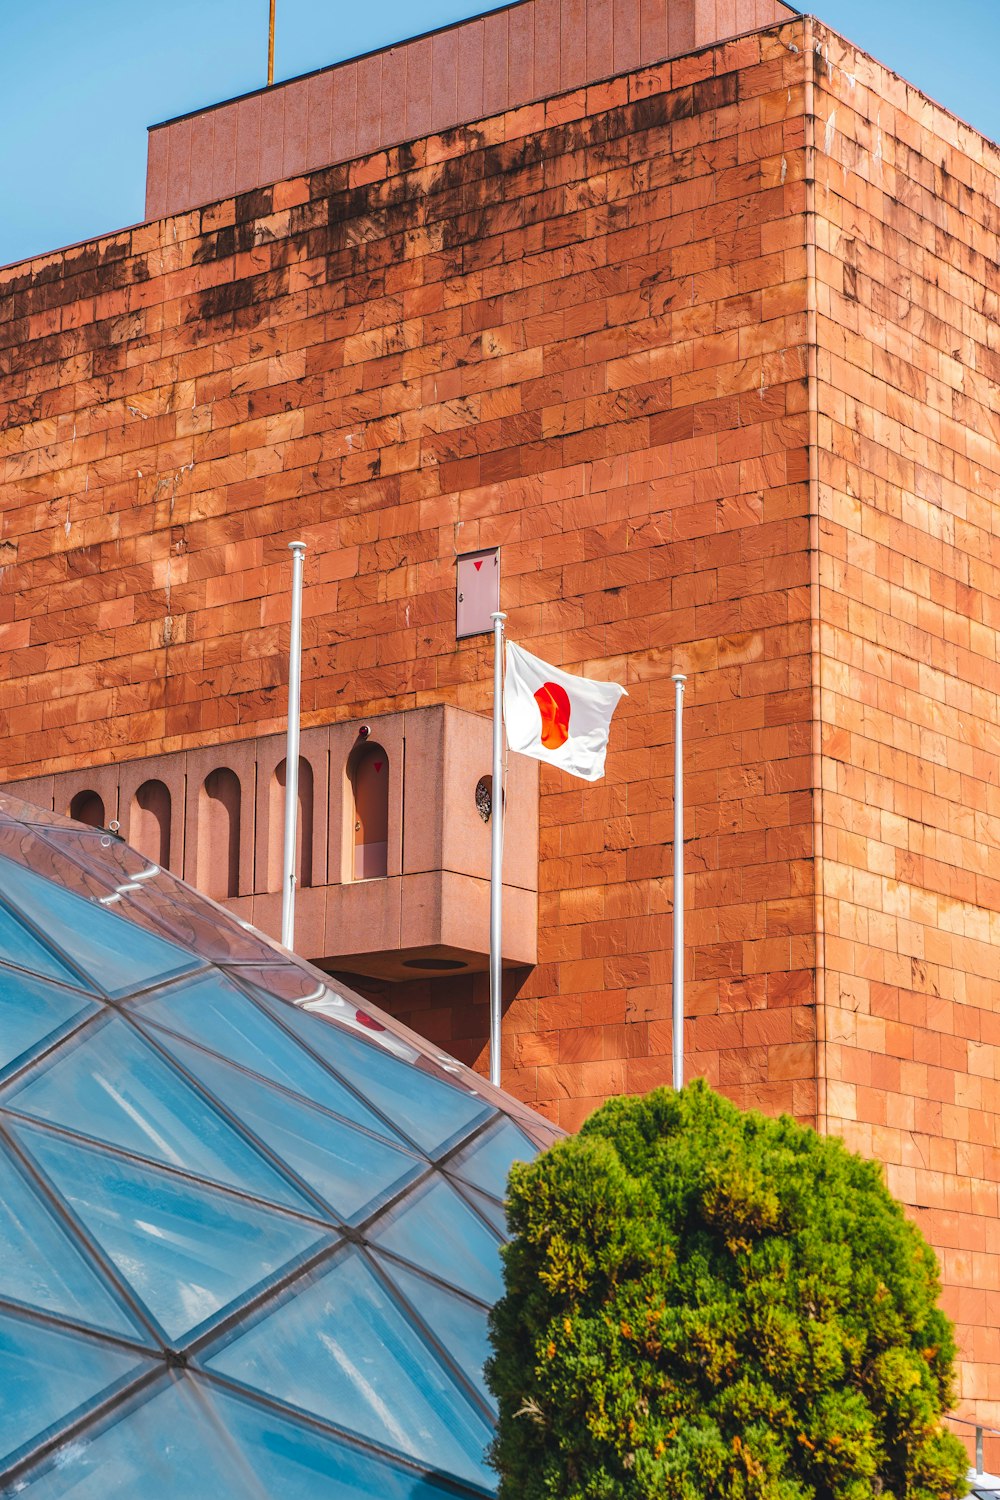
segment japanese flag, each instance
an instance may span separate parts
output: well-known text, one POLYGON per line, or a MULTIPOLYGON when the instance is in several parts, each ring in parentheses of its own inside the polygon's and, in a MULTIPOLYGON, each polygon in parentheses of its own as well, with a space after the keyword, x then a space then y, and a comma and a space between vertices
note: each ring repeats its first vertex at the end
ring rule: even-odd
POLYGON ((545 761, 589 782, 604 776, 606 750, 612 714, 626 691, 617 684, 585 679, 554 668, 511 642, 507 643, 503 709, 509 749, 545 761))

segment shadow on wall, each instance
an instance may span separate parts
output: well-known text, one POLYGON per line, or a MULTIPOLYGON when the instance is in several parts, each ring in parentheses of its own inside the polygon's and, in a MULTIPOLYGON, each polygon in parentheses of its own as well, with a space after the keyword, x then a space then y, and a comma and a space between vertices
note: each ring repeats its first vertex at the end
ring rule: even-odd
POLYGON ((355 881, 386 877, 388 873, 389 807, 389 756, 379 743, 367 743, 352 750, 347 766, 348 777, 353 793, 353 861, 350 874, 355 881))
POLYGON ((172 813, 170 792, 162 780, 153 779, 143 782, 133 796, 129 819, 129 842, 151 861, 164 867, 169 867, 172 824, 172 813))
MULTIPOLYGON (((313 847, 314 779, 312 766, 306 758, 300 756, 298 777, 296 858, 297 884, 299 888, 313 886, 313 847)), ((270 779, 268 815, 269 827, 267 870, 268 874, 267 889, 273 891, 280 890, 283 874, 285 799, 287 775, 287 760, 282 758, 270 779)))
POLYGON ((218 901, 240 895, 241 787, 235 772, 221 766, 206 777, 199 793, 196 875, 195 883, 200 890, 218 901))
POLYGON ((81 790, 71 799, 68 810, 69 816, 79 822, 92 827, 106 827, 106 821, 104 801, 99 794, 91 790, 81 790))

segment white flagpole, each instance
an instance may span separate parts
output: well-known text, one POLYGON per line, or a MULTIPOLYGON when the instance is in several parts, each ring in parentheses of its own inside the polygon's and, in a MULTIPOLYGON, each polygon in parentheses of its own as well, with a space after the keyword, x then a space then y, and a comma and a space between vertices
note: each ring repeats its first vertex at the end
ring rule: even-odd
POLYGON ((297 834, 301 675, 302 601, 303 567, 306 544, 300 540, 288 544, 293 556, 292 602, 289 659, 289 672, 283 872, 282 893, 281 940, 285 948, 292 949, 294 942, 295 869, 297 834))
POLYGON ((680 1091, 684 1082, 683 1030, 684 1020, 684 858, 683 835, 683 736, 682 723, 685 676, 679 673, 672 676, 675 687, 674 797, 673 930, 672 1010, 673 1016, 673 1088, 680 1091))
POLYGON ((493 758, 491 804, 490 958, 490 1083, 499 1086, 501 1081, 501 985, 502 963, 502 864, 503 842, 503 760, 502 661, 505 612, 491 613, 494 629, 493 758))

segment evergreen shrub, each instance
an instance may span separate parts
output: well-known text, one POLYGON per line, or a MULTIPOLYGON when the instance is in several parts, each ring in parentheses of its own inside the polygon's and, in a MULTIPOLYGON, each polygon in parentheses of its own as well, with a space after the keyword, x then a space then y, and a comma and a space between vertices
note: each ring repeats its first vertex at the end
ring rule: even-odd
POLYGON ((789 1119, 742 1112, 699 1082, 683 1090, 613 1100, 532 1164, 512 1168, 507 1211, 513 1239, 504 1252, 506 1293, 493 1312, 488 1380, 499 1402, 499 1425, 492 1453, 502 1500, 893 1500, 949 1500, 965 1494, 965 1450, 940 1422, 952 1399, 954 1344, 950 1322, 938 1308, 939 1283, 935 1255, 885 1187, 881 1168, 789 1119))

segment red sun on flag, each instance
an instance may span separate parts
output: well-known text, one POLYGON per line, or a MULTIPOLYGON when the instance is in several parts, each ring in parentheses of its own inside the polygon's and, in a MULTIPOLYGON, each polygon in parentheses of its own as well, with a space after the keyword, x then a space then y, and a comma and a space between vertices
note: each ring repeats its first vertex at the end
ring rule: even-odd
POLYGON ((560 684, 551 681, 547 681, 533 694, 541 715, 542 724, 541 739, 545 749, 556 750, 568 740, 571 706, 569 695, 560 684))

